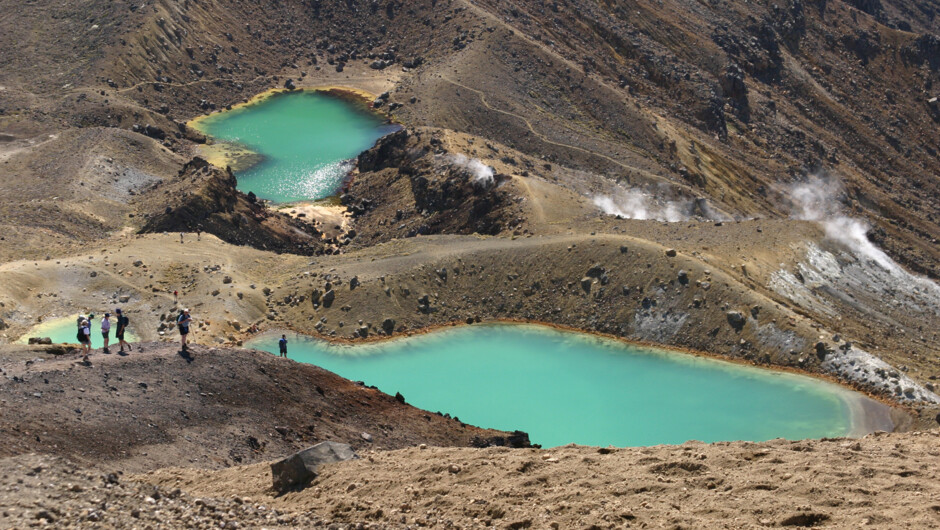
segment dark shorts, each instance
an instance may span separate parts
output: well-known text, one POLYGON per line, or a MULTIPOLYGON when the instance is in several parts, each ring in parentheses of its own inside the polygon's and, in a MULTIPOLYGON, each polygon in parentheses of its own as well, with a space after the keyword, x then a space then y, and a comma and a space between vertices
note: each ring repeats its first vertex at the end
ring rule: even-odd
POLYGON ((108 331, 103 331, 101 332, 102 336, 104 339, 108 339, 110 334, 110 330, 108 331))
POLYGON ((124 340, 124 331, 122 330, 118 330, 115 335, 118 340, 124 340))
POLYGON ((189 328, 187 327, 180 327, 179 330, 180 334, 183 335, 187 335, 189 332, 189 328))
POLYGON ((287 349, 282 347, 281 349, 280 347, 280 353, 286 354, 287 353, 287 349))
POLYGON ((79 340, 81 344, 90 344, 90 337, 85 336, 85 337, 80 338, 79 340))

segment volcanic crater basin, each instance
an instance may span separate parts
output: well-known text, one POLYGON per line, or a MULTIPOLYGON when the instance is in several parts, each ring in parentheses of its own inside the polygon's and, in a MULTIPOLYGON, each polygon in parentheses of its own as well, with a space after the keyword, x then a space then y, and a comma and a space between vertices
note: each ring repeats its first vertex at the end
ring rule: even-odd
MULTIPOLYGON (((631 345, 620 341, 536 325, 498 324, 452 328, 412 337, 353 346, 333 344, 296 333, 288 335, 290 357, 301 362, 318 365, 347 378, 373 384, 386 393, 401 392, 411 404, 427 410, 447 412, 471 424, 504 429, 520 429, 529 432, 532 442, 553 447, 570 443, 600 446, 641 446, 681 443, 691 439, 709 442, 737 440, 762 441, 780 437, 794 439, 864 435, 875 430, 891 430, 894 426, 888 407, 865 396, 830 383, 805 376, 762 369, 675 352, 631 345)), ((267 333, 248 342, 245 346, 276 352, 279 333, 267 333)))
POLYGON ((314 90, 297 90, 265 93, 240 106, 224 111, 192 120, 189 125, 213 139, 214 143, 202 148, 208 160, 219 167, 231 166, 238 177, 240 190, 277 203, 316 200, 334 195, 353 166, 350 160, 373 145, 379 138, 398 129, 397 125, 386 123, 381 116, 330 92, 314 90))

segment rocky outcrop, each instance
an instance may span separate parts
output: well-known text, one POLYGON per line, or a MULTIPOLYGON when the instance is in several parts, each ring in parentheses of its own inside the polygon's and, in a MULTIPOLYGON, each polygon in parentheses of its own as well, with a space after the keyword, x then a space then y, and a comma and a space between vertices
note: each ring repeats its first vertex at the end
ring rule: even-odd
POLYGON ((156 214, 151 214, 140 233, 169 232, 193 232, 198 231, 210 233, 230 243, 279 252, 288 252, 308 255, 322 253, 323 247, 319 233, 312 225, 296 220, 267 208, 236 189, 237 181, 230 169, 220 171, 201 158, 197 157, 184 165, 175 181, 164 184, 168 196, 178 198, 156 214), (199 184, 193 190, 193 180, 199 184))
POLYGON ((495 173, 480 162, 449 154, 434 133, 401 130, 382 139, 371 149, 361 154, 357 162, 359 174, 347 187, 340 199, 355 219, 358 244, 371 244, 397 237, 410 237, 433 234, 497 234, 522 222, 511 196, 502 189, 502 185, 510 177, 495 173))

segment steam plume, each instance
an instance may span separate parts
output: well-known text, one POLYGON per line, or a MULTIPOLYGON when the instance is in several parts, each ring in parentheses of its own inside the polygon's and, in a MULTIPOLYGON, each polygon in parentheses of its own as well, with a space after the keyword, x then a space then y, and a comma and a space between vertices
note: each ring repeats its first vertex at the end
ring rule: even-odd
POLYGON ((630 219, 647 220, 655 220, 669 222, 678 222, 687 220, 693 217, 703 218, 711 220, 727 220, 726 216, 716 211, 709 205, 707 200, 702 198, 693 200, 667 200, 658 198, 643 190, 636 188, 620 189, 613 195, 597 195, 593 197, 593 203, 606 214, 630 219))
POLYGON ((447 155, 442 157, 445 164, 462 168, 468 171, 472 184, 486 188, 492 186, 495 182, 495 174, 494 169, 475 158, 469 158, 462 154, 456 154, 454 155, 447 155))
POLYGON ((851 249, 857 256, 869 259, 890 272, 901 272, 900 268, 891 258, 869 241, 867 234, 869 227, 864 221, 844 215, 839 199, 843 193, 841 185, 834 179, 823 179, 816 177, 805 183, 796 184, 789 189, 793 204, 792 218, 819 222, 823 227, 828 238, 838 241, 851 249))

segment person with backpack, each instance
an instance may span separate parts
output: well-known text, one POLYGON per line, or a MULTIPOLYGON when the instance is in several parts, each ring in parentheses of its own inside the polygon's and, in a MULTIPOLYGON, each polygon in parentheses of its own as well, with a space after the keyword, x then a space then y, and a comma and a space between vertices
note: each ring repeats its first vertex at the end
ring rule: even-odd
POLYGON ((287 358, 287 342, 286 335, 282 334, 282 336, 279 342, 279 347, 280 357, 287 358))
POLYGON ((101 331, 104 343, 103 348, 103 353, 108 354, 110 353, 108 346, 109 346, 109 338, 111 326, 110 313, 106 312, 101 320, 101 331))
POLYGON ((128 353, 130 350, 130 345, 125 340, 125 335, 126 329, 129 323, 129 318, 124 315, 121 308, 118 308, 114 311, 117 315, 117 324, 116 337, 119 341, 120 349, 120 353, 124 353, 126 345, 128 353))
POLYGON ((89 355, 91 347, 90 328, 90 324, 88 320, 83 320, 78 330, 77 339, 81 345, 83 357, 81 361, 87 364, 89 361, 89 355))
POLYGON ((188 351, 187 341, 190 325, 192 321, 192 317, 190 316, 189 309, 184 309, 177 319, 177 325, 181 339, 181 346, 183 351, 188 351))

